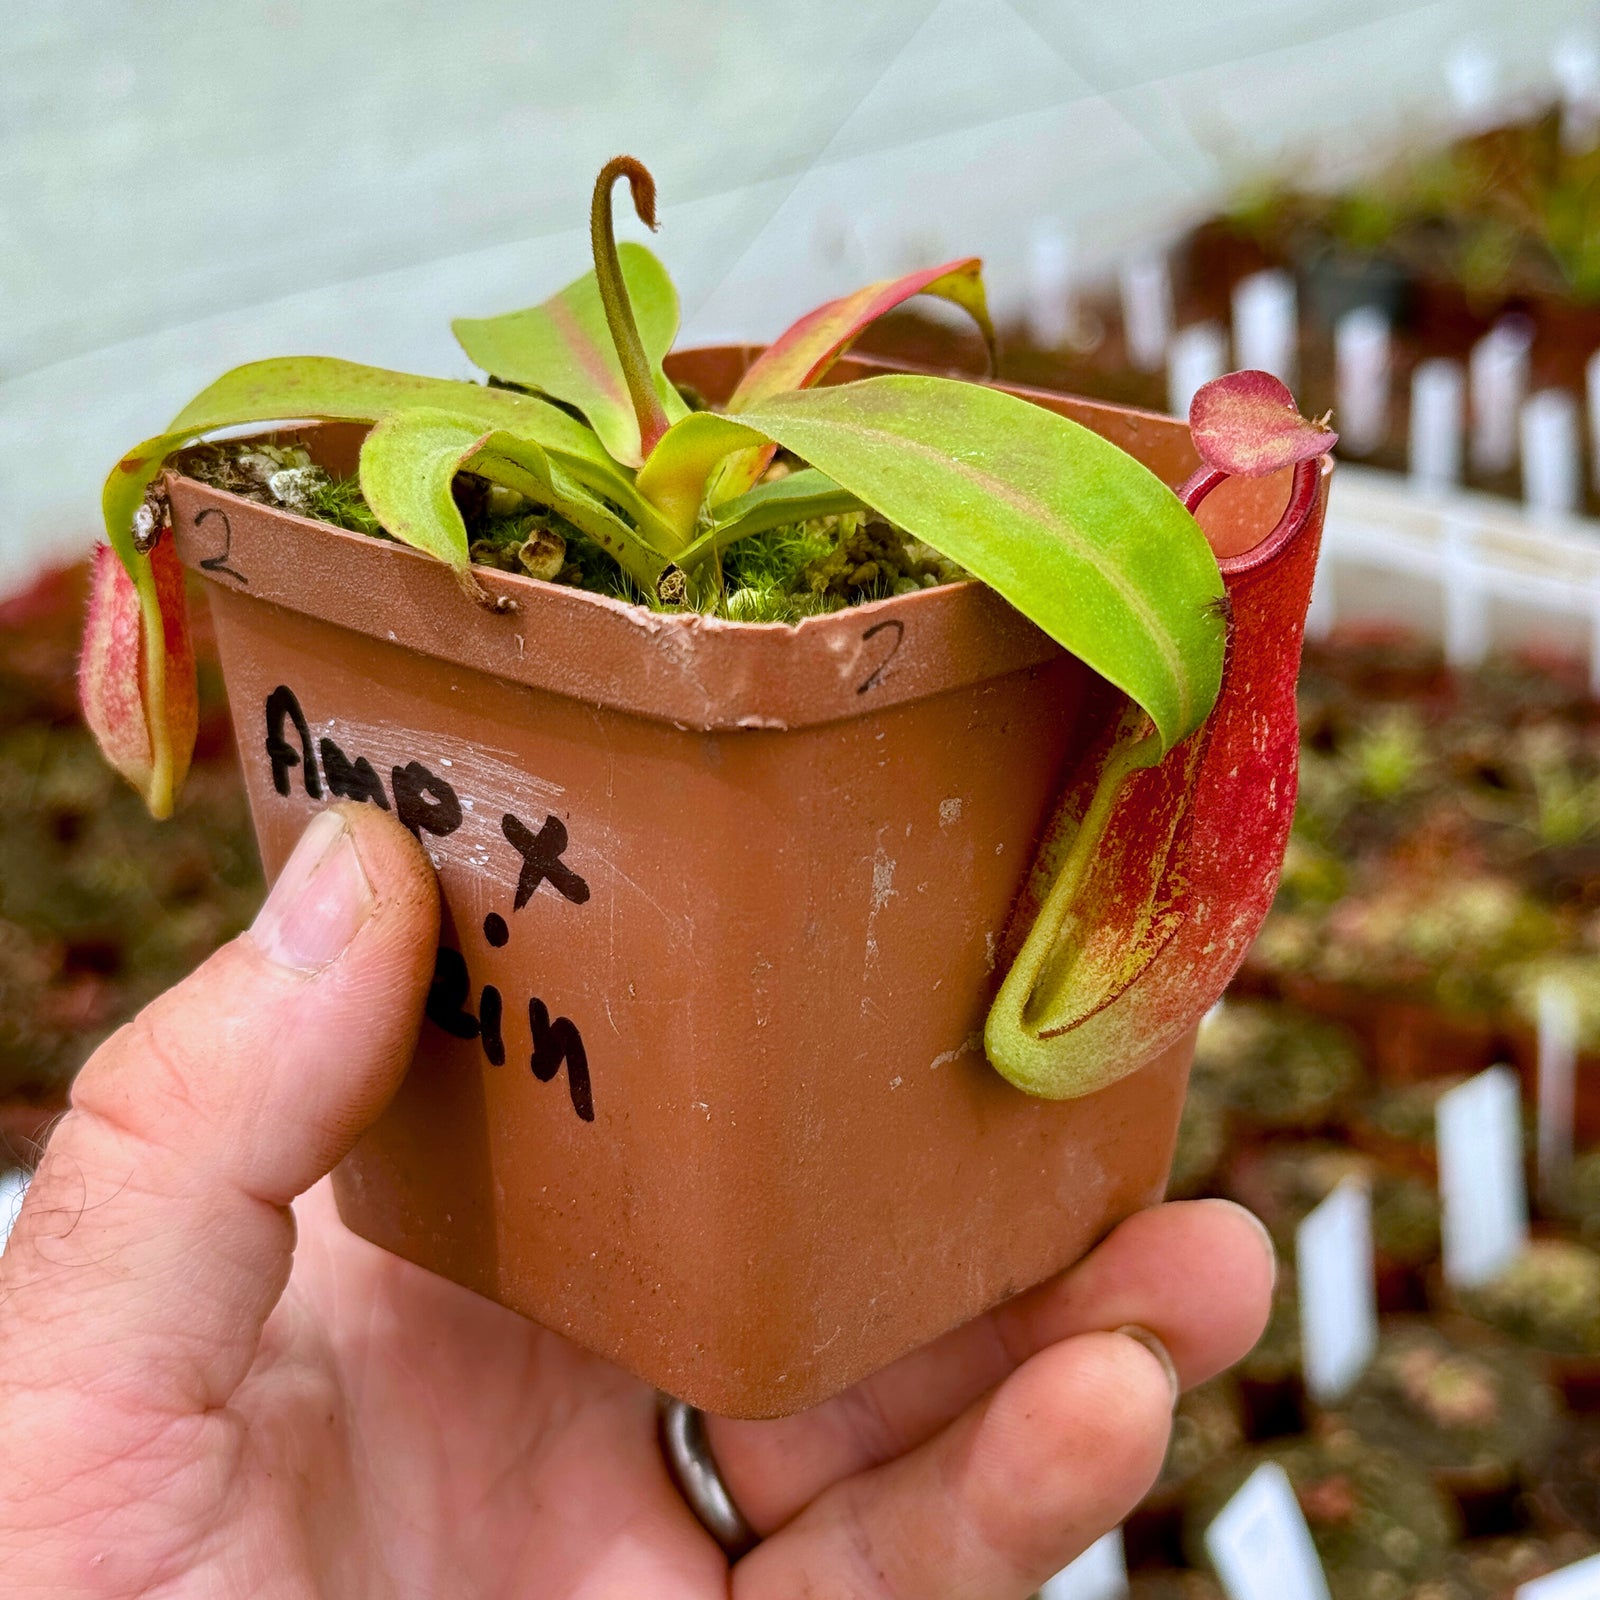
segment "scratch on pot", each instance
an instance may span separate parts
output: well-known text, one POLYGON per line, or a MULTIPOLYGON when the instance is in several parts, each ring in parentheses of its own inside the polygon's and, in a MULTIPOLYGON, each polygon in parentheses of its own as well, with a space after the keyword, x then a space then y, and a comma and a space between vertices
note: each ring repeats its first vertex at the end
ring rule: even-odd
POLYGON ((838 1339, 843 1330, 840 1324, 825 1341, 812 1347, 812 1356, 818 1355, 830 1348, 838 1339))
MULTIPOLYGON (((616 879, 630 888, 648 905, 657 912, 679 938, 692 937, 692 922, 686 914, 671 912, 650 895, 640 884, 608 858, 602 855, 599 860, 616 879)), ((615 896, 611 903, 615 906, 615 896)))
POLYGON ((981 1049, 982 1043, 981 1034, 974 1032, 966 1037, 958 1046, 940 1053, 930 1064, 929 1071, 936 1070, 970 1052, 981 1049))
MULTIPOLYGON (((880 955, 876 932, 877 918, 889 901, 898 893, 892 885, 896 862, 879 843, 872 862, 871 898, 868 916, 862 980, 864 986, 869 980, 880 955)), ((866 1017, 871 999, 864 993, 861 1004, 861 1015, 866 1017)))

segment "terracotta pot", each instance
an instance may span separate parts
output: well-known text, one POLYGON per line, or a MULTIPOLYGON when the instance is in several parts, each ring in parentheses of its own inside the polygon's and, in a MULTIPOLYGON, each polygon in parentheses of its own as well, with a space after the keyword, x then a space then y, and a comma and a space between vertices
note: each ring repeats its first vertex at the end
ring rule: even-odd
MULTIPOLYGON (((650 614, 595 595, 486 570, 481 581, 520 609, 496 615, 464 602, 447 568, 403 547, 342 532, 168 476, 178 552, 206 578, 263 861, 275 875, 311 812, 332 793, 365 796, 416 828, 440 871, 446 940, 416 1062, 395 1102, 335 1176, 342 1216, 358 1233, 522 1312, 703 1409, 739 1416, 781 1415, 812 1404, 1062 1267, 1163 1190, 1192 1050, 1192 1026, 1135 1074, 1085 1099, 1050 1104, 1015 1091, 986 1064, 979 1039, 1009 914, 1056 796, 1104 724, 1099 681, 981 585, 946 586, 783 627, 650 614)), ((1280 791, 1292 807, 1292 679, 1325 493, 1271 547, 1240 558, 1243 638, 1260 603, 1287 618, 1286 681, 1242 711, 1291 734, 1280 791)), ((1194 464, 1186 429, 1170 420, 1050 398, 1178 482, 1194 464)), ((1288 480, 1239 485, 1208 514, 1219 550, 1251 550, 1280 516, 1288 480)), ((716 398, 753 354, 739 348, 682 355, 674 375, 716 398)), ((360 430, 327 426, 304 435, 330 469, 351 471, 360 430)), ((1191 1024, 1214 996, 1196 990, 1191 1024)))

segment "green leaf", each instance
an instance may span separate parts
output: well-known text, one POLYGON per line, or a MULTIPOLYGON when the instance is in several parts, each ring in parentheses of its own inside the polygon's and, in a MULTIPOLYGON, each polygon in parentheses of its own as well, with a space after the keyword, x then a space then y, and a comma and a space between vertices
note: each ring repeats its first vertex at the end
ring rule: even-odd
POLYGON ((656 544, 561 469, 536 445, 501 430, 485 435, 469 464, 472 471, 523 493, 536 502, 554 509, 610 554, 643 589, 652 591, 671 559, 664 548, 656 544))
POLYGON ((777 526, 862 510, 861 500, 822 473, 808 468, 764 484, 722 507, 722 516, 676 557, 676 564, 687 570, 744 538, 777 526))
POLYGON ((213 429, 248 423, 319 419, 372 423, 405 408, 425 406, 473 418, 484 431, 499 427, 533 441, 568 465, 574 476, 593 490, 626 504, 637 500, 629 475, 611 460, 594 434, 580 422, 544 399, 464 382, 411 375, 328 358, 302 357, 267 360, 233 369, 191 401, 166 430, 129 451, 108 476, 102 499, 107 535, 137 582, 140 576, 131 534, 131 519, 168 454, 213 429))
MULTIPOLYGON (((878 281, 809 311, 769 345, 744 374, 729 401, 728 410, 736 413, 769 396, 814 386, 873 321, 919 294, 942 298, 963 308, 976 322, 984 338, 993 370, 997 342, 987 306, 981 259, 972 256, 908 274, 896 279, 878 281)), ((774 453, 771 446, 747 451, 724 465, 710 493, 713 504, 740 495, 758 482, 774 453)))
POLYGON ((983 385, 928 377, 889 376, 824 389, 776 395, 733 417, 789 449, 906 531, 928 543, 994 588, 1060 644, 1130 696, 1151 717, 1164 750, 1204 722, 1220 686, 1226 634, 1221 575, 1203 533, 1169 488, 1132 457, 1077 423, 983 385))
POLYGON ((635 488, 676 531, 680 543, 686 543, 693 533, 711 472, 732 451, 763 442, 766 436, 715 412, 697 412, 687 415, 667 429, 636 476, 635 488))
MULTIPOLYGON (((529 387, 575 407, 585 416, 612 457, 633 468, 641 464, 640 428, 607 322, 596 275, 592 270, 540 305, 489 319, 458 318, 451 324, 459 343, 474 364, 499 378, 529 387)), ((616 248, 655 387, 671 421, 687 415, 688 409, 660 366, 677 332, 679 313, 677 294, 663 266, 645 246, 629 242, 616 248)))
POLYGON ((452 482, 466 460, 477 448, 482 431, 469 419, 425 408, 415 408, 388 415, 373 426, 362 445, 359 465, 362 493, 382 527, 395 538, 445 562, 470 586, 470 560, 466 527, 452 493, 452 482))
POLYGON ((473 417, 416 407, 380 421, 368 435, 361 452, 360 469, 363 492, 381 524, 391 535, 450 564, 470 591, 478 587, 470 577, 467 533, 450 487, 457 472, 466 469, 512 488, 559 512, 608 551, 632 578, 651 589, 668 563, 667 556, 654 552, 624 520, 566 475, 537 444, 503 430, 484 431, 473 417))

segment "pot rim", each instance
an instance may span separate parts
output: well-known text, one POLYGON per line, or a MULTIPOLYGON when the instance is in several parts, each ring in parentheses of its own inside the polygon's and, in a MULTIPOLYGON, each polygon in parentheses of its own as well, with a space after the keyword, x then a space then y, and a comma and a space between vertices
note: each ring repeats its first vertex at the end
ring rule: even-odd
MULTIPOLYGON (((214 585, 466 668, 697 731, 782 730, 831 723, 1043 665, 1067 653, 993 590, 973 579, 855 605, 790 624, 739 622, 692 613, 659 613, 594 592, 488 568, 473 568, 484 590, 511 603, 498 613, 466 600, 449 568, 421 551, 244 499, 168 468, 163 477, 180 559, 214 585), (395 559, 411 563, 410 576, 396 583, 395 559)), ((1020 396, 1104 416, 1114 431, 1182 427, 1171 418, 1030 389, 1011 389, 1020 396)), ((349 448, 367 431, 360 424, 320 422, 263 429, 258 436, 349 448)), ((1242 554, 1219 560, 1224 574, 1257 564, 1316 512, 1315 502, 1242 554)), ((849 357, 840 376, 913 368, 849 357)), ((680 354, 744 357, 759 346, 735 346, 680 354)))

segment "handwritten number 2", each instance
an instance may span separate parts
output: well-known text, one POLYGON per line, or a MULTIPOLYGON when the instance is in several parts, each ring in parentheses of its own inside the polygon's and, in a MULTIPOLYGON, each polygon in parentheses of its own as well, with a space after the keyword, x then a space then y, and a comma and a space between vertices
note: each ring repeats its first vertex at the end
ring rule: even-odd
POLYGON ((904 641, 905 627, 903 619, 891 618, 878 623, 864 631, 861 637, 864 645, 879 635, 887 632, 892 634, 887 652, 875 668, 857 687, 856 694, 862 695, 877 687, 883 680, 888 668, 904 641))
POLYGON ((222 526, 222 548, 217 554, 202 559, 198 564, 202 570, 224 574, 248 586, 248 579, 235 568, 227 564, 231 551, 231 522, 226 513, 220 509, 212 507, 203 510, 195 517, 197 530, 209 519, 215 518, 220 519, 222 526))

